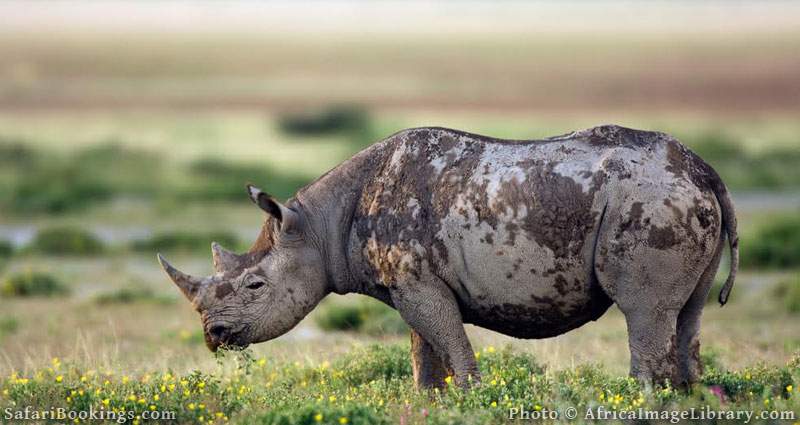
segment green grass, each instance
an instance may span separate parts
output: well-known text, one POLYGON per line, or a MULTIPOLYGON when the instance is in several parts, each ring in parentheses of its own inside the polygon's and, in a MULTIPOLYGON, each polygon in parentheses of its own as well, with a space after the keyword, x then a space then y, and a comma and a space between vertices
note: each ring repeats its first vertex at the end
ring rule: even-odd
POLYGON ((309 424, 315 423, 342 424, 410 423, 461 424, 493 423, 506 419, 511 408, 523 408, 530 411, 577 409, 581 412, 600 407, 617 412, 641 408, 662 411, 670 411, 709 406, 713 409, 798 412, 800 408, 800 352, 784 366, 770 367, 756 365, 738 370, 729 370, 709 365, 699 384, 688 393, 667 387, 648 390, 629 377, 612 375, 597 365, 586 364, 560 370, 551 370, 530 356, 488 347, 476 354, 483 384, 469 390, 460 390, 451 384, 430 394, 413 389, 407 344, 373 345, 354 350, 328 362, 316 363, 284 362, 255 357, 247 351, 220 353, 216 370, 208 373, 196 371, 181 375, 169 370, 154 370, 138 375, 128 375, 123 371, 87 369, 76 365, 63 364, 57 359, 47 366, 24 375, 16 372, 0 380, 0 406, 55 406, 74 410, 101 409, 120 409, 140 415, 144 411, 175 411, 176 423, 309 424))

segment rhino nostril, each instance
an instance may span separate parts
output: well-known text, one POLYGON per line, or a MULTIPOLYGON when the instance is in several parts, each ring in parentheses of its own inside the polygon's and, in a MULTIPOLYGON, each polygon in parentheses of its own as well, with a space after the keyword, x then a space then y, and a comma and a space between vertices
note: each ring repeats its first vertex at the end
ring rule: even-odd
POLYGON ((208 331, 209 335, 216 340, 223 340, 227 336, 228 330, 225 326, 221 325, 215 325, 210 327, 208 331))

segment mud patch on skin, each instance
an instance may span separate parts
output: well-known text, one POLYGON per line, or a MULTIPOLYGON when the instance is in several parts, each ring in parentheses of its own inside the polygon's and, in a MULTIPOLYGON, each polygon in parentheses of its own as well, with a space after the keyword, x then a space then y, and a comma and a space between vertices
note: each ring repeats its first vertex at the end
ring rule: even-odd
MULTIPOLYGON (((365 188, 354 218, 354 225, 365 257, 374 268, 380 281, 386 284, 400 280, 407 274, 419 277, 426 262, 434 274, 448 263, 448 252, 442 240, 436 235, 441 228, 441 223, 460 194, 466 195, 480 219, 496 227, 497 219, 489 208, 486 188, 468 184, 463 177, 472 174, 479 163, 484 146, 476 141, 468 142, 458 140, 451 134, 422 129, 409 131, 398 135, 382 158, 375 176, 365 188), (460 148, 460 155, 448 154, 452 149, 460 148), (436 160, 438 167, 431 165, 436 160)), ((487 243, 493 243, 492 234, 487 234, 487 243)), ((462 214, 467 217, 470 212, 463 208, 462 214)))
POLYGON ((648 236, 648 246, 661 250, 669 249, 679 243, 678 239, 673 231, 672 227, 668 226, 665 227, 651 226, 648 236))
POLYGON ((581 252, 588 235, 600 213, 592 209, 596 192, 601 189, 608 177, 602 170, 594 174, 591 188, 588 193, 584 192, 581 185, 572 179, 553 172, 551 165, 529 177, 530 187, 529 193, 533 194, 535 204, 529 203, 528 214, 523 221, 522 228, 536 242, 552 250, 556 258, 576 257, 581 252))

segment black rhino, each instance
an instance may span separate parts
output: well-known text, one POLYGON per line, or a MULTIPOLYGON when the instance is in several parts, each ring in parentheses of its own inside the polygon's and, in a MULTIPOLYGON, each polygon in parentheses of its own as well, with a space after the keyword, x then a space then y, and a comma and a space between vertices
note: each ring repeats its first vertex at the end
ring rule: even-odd
POLYGON ((731 252, 730 274, 718 298, 724 305, 732 287, 738 264, 736 219, 728 192, 714 169, 668 134, 607 125, 542 140, 501 140, 444 128, 419 128, 402 131, 360 152, 304 188, 284 204, 248 185, 250 198, 269 215, 251 251, 239 256, 212 244, 215 275, 198 279, 178 271, 158 255, 164 269, 201 314, 207 343, 213 351, 222 344, 240 346, 269 340, 288 332, 328 294, 359 293, 374 297, 397 309, 412 330, 412 354, 415 383, 420 387, 439 386, 450 373, 460 386, 479 380, 474 354, 462 324, 470 323, 519 338, 545 338, 559 335, 600 317, 614 302, 624 314, 628 326, 632 375, 649 384, 669 379, 673 384, 694 382, 700 374, 698 335, 702 310, 719 263, 727 235, 731 252))

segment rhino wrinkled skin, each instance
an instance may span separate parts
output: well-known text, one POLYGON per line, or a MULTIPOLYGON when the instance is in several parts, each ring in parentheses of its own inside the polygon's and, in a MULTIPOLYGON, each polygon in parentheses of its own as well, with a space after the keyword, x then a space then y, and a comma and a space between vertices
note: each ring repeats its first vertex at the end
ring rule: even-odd
POLYGON ((275 338, 290 330, 329 293, 369 295, 395 308, 412 329, 412 354, 415 383, 422 388, 438 387, 449 374, 461 386, 480 381, 474 354, 462 324, 469 323, 519 338, 545 338, 559 335, 600 317, 614 302, 623 313, 628 327, 632 375, 646 383, 689 384, 701 374, 698 337, 701 313, 728 237, 731 253, 731 272, 718 299, 724 305, 732 286, 738 262, 736 220, 728 192, 714 170, 670 135, 607 125, 541 140, 516 141, 496 139, 443 128, 419 128, 402 131, 367 148, 308 185, 283 205, 255 187, 247 186, 252 200, 268 214, 260 235, 248 254, 237 255, 213 244, 215 275, 199 279, 179 272, 159 257, 168 273, 201 314, 208 346, 213 350, 223 344, 241 346, 275 338))

